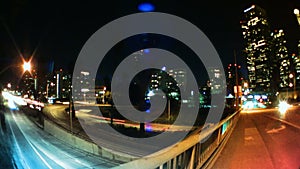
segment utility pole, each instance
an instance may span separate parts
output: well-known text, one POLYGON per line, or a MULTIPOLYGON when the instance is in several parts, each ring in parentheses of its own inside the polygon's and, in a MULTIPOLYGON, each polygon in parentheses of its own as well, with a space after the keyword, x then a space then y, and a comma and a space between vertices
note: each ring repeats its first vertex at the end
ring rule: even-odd
POLYGON ((70 130, 72 134, 73 132, 73 118, 75 118, 75 111, 74 102, 72 96, 72 88, 70 88, 69 91, 69 111, 70 125, 70 130))
POLYGON ((73 123, 72 118, 73 120, 72 111, 73 107, 72 102, 72 97, 70 93, 71 93, 69 90, 69 112, 70 126, 70 132, 73 133, 73 123))

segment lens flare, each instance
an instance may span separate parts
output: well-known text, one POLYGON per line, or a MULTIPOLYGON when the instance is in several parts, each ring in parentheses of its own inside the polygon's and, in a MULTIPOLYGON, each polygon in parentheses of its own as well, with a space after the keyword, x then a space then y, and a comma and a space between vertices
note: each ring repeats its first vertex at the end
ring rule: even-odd
POLYGON ((281 115, 284 115, 290 106, 286 101, 280 101, 278 107, 278 109, 281 115))

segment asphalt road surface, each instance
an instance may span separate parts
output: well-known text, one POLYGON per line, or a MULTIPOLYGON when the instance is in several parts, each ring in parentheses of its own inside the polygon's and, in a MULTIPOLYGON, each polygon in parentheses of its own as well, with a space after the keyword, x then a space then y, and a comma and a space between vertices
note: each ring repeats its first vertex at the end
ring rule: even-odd
POLYGON ((224 148, 221 152, 212 169, 233 169, 240 168, 255 169, 259 168, 278 169, 299 169, 300 167, 300 107, 291 107, 284 115, 280 115, 277 109, 245 111, 242 112, 240 119, 236 127, 224 148))
POLYGON ((52 169, 67 168, 109 168, 120 165, 113 161, 101 158, 101 157, 90 154, 75 148, 57 139, 51 135, 46 133, 29 120, 22 111, 14 110, 1 111, 0 148, 0 168, 10 169, 11 168, 18 168, 23 169, 36 168, 41 169, 48 168, 52 169))

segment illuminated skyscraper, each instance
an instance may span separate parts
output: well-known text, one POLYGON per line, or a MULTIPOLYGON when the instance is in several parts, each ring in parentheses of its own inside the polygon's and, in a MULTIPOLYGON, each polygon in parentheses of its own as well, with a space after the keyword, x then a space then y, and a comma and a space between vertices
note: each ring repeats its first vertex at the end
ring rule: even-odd
POLYGON ((299 88, 300 84, 300 41, 299 39, 298 46, 298 55, 296 54, 292 54, 293 63, 294 65, 294 69, 296 84, 297 88, 299 88))
POLYGON ((227 95, 232 94, 230 95, 234 95, 234 86, 238 85, 236 84, 237 82, 239 86, 240 84, 241 86, 243 78, 242 75, 241 70, 241 66, 236 64, 229 64, 227 67, 226 75, 227 89, 227 95))
POLYGON ((75 88, 74 91, 73 95, 74 99, 78 101, 91 102, 95 102, 93 95, 94 97, 95 95, 95 90, 96 89, 92 88, 94 83, 95 83, 95 79, 92 79, 90 72, 86 71, 81 71, 80 74, 75 77, 76 78, 75 85, 79 87, 80 88, 75 88))
POLYGON ((187 82, 185 81, 187 81, 186 76, 186 71, 182 69, 170 69, 169 71, 168 69, 168 74, 176 80, 178 88, 179 87, 183 87, 185 90, 185 86, 187 82))
POLYGON ((21 92, 24 97, 27 97, 32 99, 36 99, 37 97, 38 88, 37 87, 37 72, 34 70, 33 70, 30 72, 26 71, 23 75, 21 80, 20 85, 21 92))
POLYGON ((296 78, 295 81, 296 84, 294 84, 298 87, 300 84, 300 55, 292 54, 292 59, 294 68, 295 78, 296 78))
POLYGON ((224 88, 224 86, 221 86, 222 82, 223 79, 225 75, 220 72, 222 71, 218 68, 214 68, 212 67, 210 68, 209 69, 210 73, 213 74, 213 77, 210 78, 210 85, 209 85, 211 89, 211 94, 218 94, 222 93, 222 91, 224 88))
POLYGON ((179 91, 179 87, 182 87, 183 90, 185 90, 186 80, 186 72, 182 69, 172 69, 168 70, 164 67, 163 66, 162 70, 155 72, 151 75, 150 84, 150 88, 151 90, 160 89, 169 94, 173 94, 177 93, 176 95, 180 93, 179 91))
POLYGON ((271 35, 273 38, 273 46, 272 48, 276 58, 278 58, 279 76, 279 88, 281 89, 289 87, 290 82, 291 84, 291 78, 288 76, 290 75, 292 66, 291 61, 289 57, 288 52, 286 45, 285 35, 283 31, 284 30, 275 30, 275 31, 271 33, 271 35))
POLYGON ((244 41, 244 53, 247 59, 247 64, 249 83, 249 87, 253 92, 274 93, 274 89, 273 79, 273 71, 276 61, 273 57, 271 53, 271 34, 270 29, 265 10, 260 7, 256 5, 252 5, 252 6, 244 10, 244 14, 241 23, 242 32, 244 41))
POLYGON ((69 99, 70 95, 71 85, 72 76, 66 72, 61 69, 58 71, 56 71, 47 75, 46 94, 47 97, 53 97, 57 99, 69 99))

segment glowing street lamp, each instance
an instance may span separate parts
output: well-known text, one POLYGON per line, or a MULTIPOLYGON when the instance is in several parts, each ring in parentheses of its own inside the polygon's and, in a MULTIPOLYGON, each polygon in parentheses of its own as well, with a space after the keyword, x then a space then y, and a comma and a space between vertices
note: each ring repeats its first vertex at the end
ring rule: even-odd
POLYGON ((300 26, 300 14, 299 9, 294 9, 294 13, 296 16, 299 24, 300 26))
POLYGON ((24 62, 23 64, 23 68, 24 72, 28 71, 29 73, 31 70, 31 63, 29 62, 24 62))

